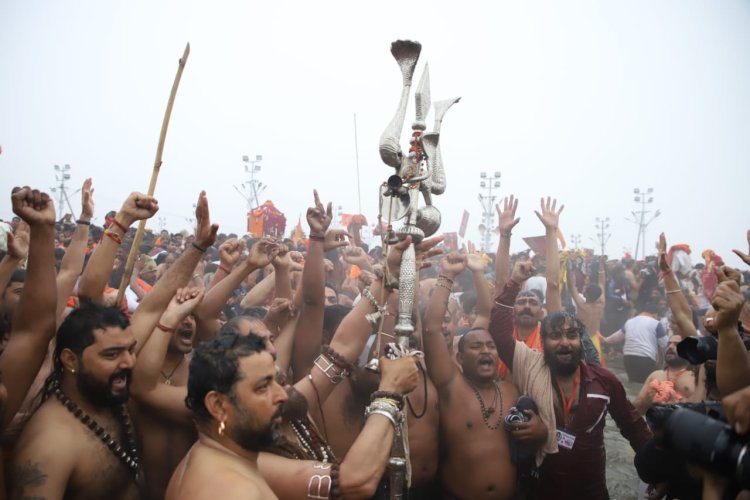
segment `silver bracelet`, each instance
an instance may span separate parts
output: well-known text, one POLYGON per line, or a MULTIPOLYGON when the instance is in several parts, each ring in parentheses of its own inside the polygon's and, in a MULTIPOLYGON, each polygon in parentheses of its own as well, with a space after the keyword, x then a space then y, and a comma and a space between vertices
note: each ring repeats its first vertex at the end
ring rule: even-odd
POLYGON ((390 421, 394 428, 394 431, 397 431, 399 425, 396 420, 396 419, 389 411, 382 409, 377 409, 369 410, 369 407, 366 413, 366 418, 373 414, 377 414, 381 415, 385 417, 390 421))
POLYGON ((380 306, 372 293, 369 288, 370 287, 366 287, 361 291, 362 295, 372 306, 376 310, 372 313, 366 314, 365 317, 371 325, 376 326, 379 321, 383 315, 384 308, 380 306))

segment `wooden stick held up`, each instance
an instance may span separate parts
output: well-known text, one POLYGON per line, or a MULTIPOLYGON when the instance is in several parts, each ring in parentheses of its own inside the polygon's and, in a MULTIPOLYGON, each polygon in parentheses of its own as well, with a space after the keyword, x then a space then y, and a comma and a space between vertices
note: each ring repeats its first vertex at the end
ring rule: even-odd
MULTIPOLYGON (((190 44, 187 43, 182 56, 179 61, 177 70, 164 116, 151 178, 147 194, 153 196, 158 176, 162 162, 162 155, 167 131, 176 95, 184 68, 190 52, 190 44)), ((116 304, 120 306, 123 300, 125 290, 129 283, 138 251, 143 238, 146 221, 141 219, 132 244, 118 290, 116 304)))

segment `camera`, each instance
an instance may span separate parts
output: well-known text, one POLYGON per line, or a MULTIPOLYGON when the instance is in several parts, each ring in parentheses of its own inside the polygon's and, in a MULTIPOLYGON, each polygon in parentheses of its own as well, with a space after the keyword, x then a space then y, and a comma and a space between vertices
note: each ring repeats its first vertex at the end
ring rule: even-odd
POLYGON ((515 406, 512 407, 504 418, 504 426, 507 432, 510 432, 516 429, 516 424, 528 422, 531 418, 523 412, 525 410, 530 410, 538 415, 538 409, 534 400, 530 397, 526 395, 522 395, 517 402, 515 406))
POLYGON ((746 438, 735 433, 725 421, 725 414, 720 402, 703 402, 705 403, 666 405, 653 407, 647 411, 647 419, 654 430, 662 433, 658 441, 664 449, 688 462, 707 468, 732 481, 733 486, 742 489, 750 488, 750 454, 748 454, 748 442, 746 438))
POLYGON ((718 338, 711 336, 693 336, 683 339, 677 346, 677 352, 680 357, 687 360, 692 364, 697 365, 704 363, 709 360, 716 360, 718 351, 718 338))

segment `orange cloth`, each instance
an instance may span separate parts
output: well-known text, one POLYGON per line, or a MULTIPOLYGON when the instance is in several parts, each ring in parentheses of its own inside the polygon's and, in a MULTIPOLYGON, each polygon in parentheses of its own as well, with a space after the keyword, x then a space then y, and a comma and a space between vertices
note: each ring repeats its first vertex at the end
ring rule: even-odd
POLYGON ((652 380, 649 385, 649 388, 654 390, 655 394, 653 398, 654 403, 667 404, 682 400, 682 395, 675 390, 674 383, 672 380, 652 380))
MULTIPOLYGON (((540 333, 541 324, 539 321, 535 328, 524 342, 529 348, 539 352, 543 352, 540 333)), ((498 371, 500 378, 504 380, 507 372, 507 366, 501 361, 499 361, 498 371)), ((522 341, 518 334, 517 326, 514 326, 513 334, 513 338, 518 341, 522 341)))

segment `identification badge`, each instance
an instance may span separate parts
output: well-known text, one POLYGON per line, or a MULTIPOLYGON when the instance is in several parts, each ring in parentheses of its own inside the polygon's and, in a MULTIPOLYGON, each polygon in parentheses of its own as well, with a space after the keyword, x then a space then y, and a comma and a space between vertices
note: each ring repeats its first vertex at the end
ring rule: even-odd
POLYGON ((558 446, 567 449, 571 450, 573 448, 576 438, 576 436, 559 429, 556 432, 556 437, 558 446))

